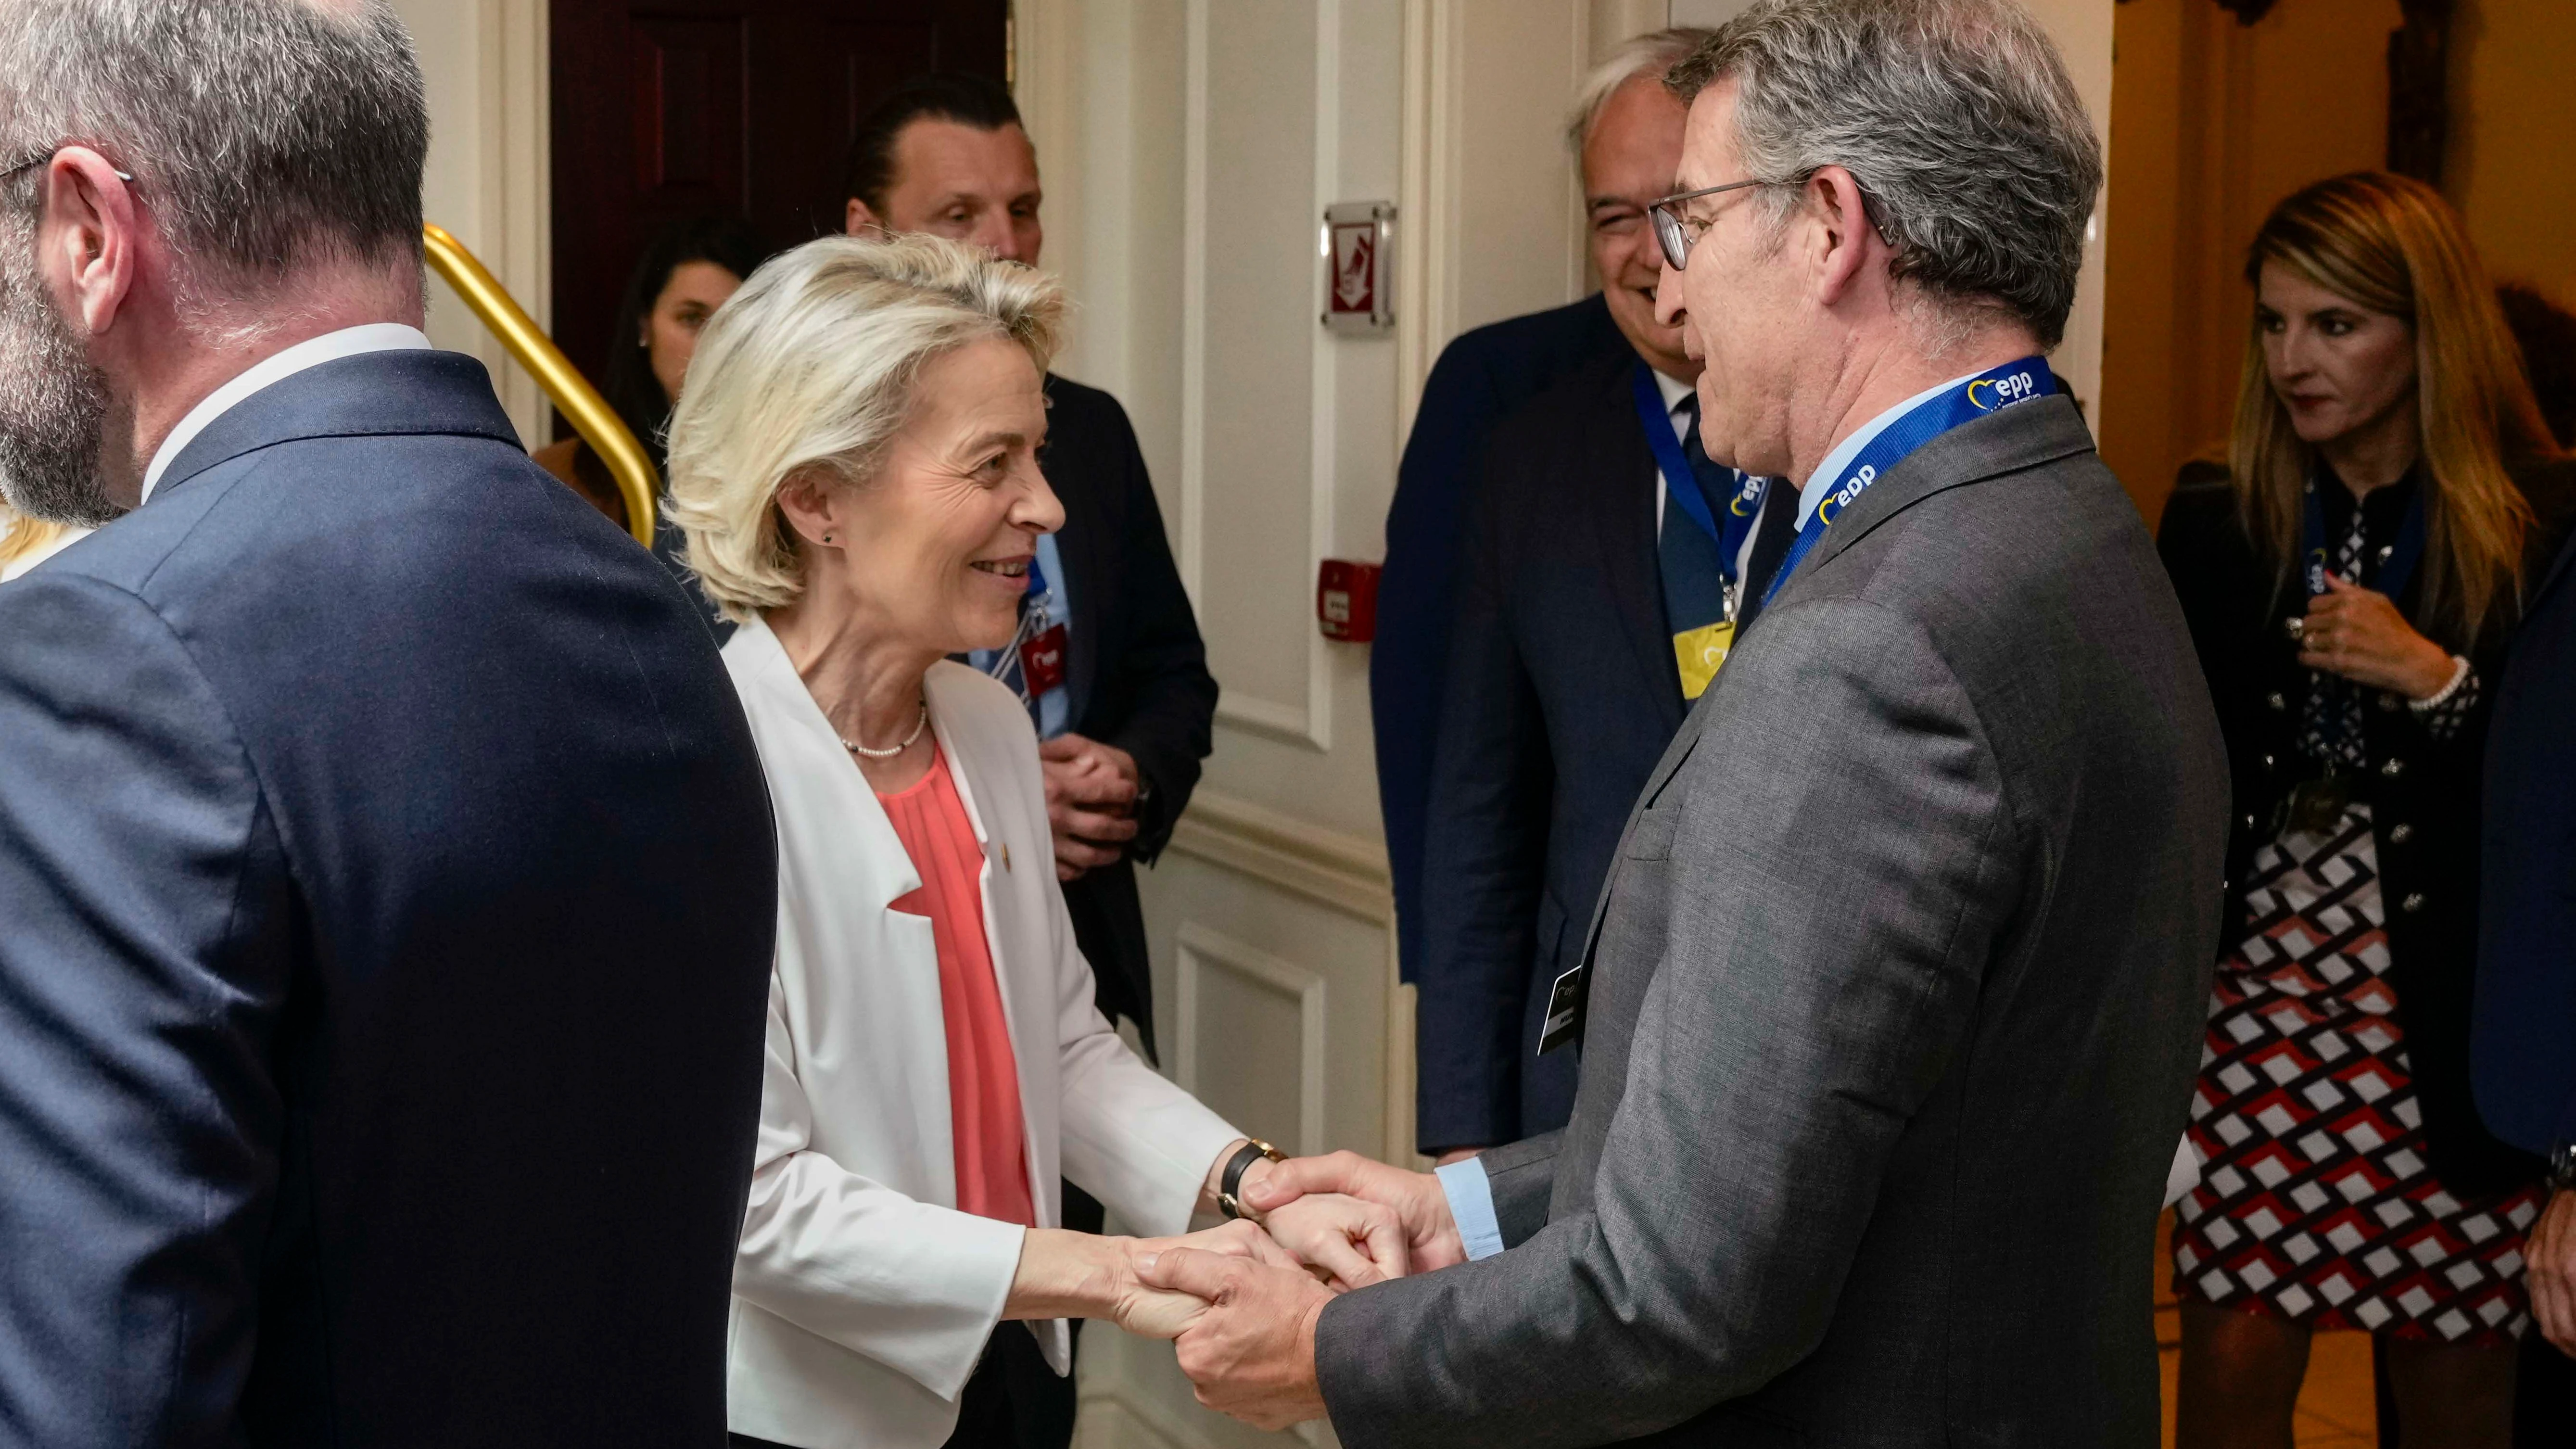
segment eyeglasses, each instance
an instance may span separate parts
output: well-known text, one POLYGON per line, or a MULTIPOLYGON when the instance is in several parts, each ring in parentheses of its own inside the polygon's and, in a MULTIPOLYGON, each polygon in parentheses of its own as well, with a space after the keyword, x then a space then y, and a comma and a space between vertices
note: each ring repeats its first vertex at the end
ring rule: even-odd
MULTIPOLYGON (((46 164, 60 153, 61 147, 57 146, 5 168, 0 168, 0 186, 5 186, 30 169, 46 164)), ((111 172, 121 181, 130 185, 137 179, 130 173, 121 169, 111 172)))
MULTIPOLYGON (((1708 221, 1683 217, 1674 207, 1696 199, 1740 189, 1773 184, 1794 184, 1747 180, 1673 194, 1650 203, 1648 211, 1667 269, 1682 271, 1689 251, 1712 223, 1708 221)), ((1876 206, 1865 193, 1861 199, 1862 209, 1873 230, 1891 249, 1899 246, 1897 235, 1881 220, 1876 206)))
POLYGON ((1689 251, 1711 223, 1704 220, 1684 217, 1674 209, 1678 204, 1731 191, 1770 184, 1760 180, 1747 180, 1677 193, 1649 203, 1648 213, 1667 268, 1676 271, 1683 269, 1689 251))

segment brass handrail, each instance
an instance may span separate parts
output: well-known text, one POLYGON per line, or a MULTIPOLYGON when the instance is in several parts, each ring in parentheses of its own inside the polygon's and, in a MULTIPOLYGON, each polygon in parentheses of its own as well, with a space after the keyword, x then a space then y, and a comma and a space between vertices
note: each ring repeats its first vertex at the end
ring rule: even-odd
POLYGON ((631 534, 648 547, 653 541, 660 479, 652 460, 618 415, 483 265, 447 231, 435 224, 423 225, 427 261, 535 381, 607 467, 625 504, 631 534))

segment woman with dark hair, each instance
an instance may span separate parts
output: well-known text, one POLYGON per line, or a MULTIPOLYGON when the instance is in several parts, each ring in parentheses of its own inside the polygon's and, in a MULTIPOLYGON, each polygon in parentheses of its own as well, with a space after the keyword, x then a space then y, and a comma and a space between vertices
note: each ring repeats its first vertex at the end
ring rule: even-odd
MULTIPOLYGON (((671 224, 647 247, 630 278, 613 325, 602 394, 661 470, 665 456, 663 433, 705 321, 766 258, 767 249, 745 221, 708 216, 671 224)), ((627 522, 626 507, 606 466, 586 442, 575 436, 535 451, 534 459, 622 527, 627 522)))
POLYGON ((2537 1211, 2539 1163, 2490 1137, 2471 1100, 2466 1046, 2477 931, 2480 773, 2494 678, 2529 580, 2563 535, 2576 480, 2544 426, 2482 268, 2455 213, 2431 188, 2396 176, 2360 172, 2312 185, 2276 206, 2252 244, 2246 274, 2257 290, 2225 483, 2178 490, 2160 538, 2226 732, 2234 783, 2227 908, 2190 1131, 2203 1179, 2178 1205, 2174 1279, 2183 1302, 2178 1444, 2286 1446, 2313 1330, 2351 1327, 2373 1332, 2409 1447, 2508 1443, 2515 1343, 2529 1323, 2520 1248, 2537 1211))

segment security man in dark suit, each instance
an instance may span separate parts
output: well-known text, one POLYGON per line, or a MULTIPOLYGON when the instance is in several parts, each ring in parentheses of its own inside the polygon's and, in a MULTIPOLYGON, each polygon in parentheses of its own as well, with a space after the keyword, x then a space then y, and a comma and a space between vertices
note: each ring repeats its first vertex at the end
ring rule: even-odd
POLYGON ((2576 750, 2569 746, 2568 724, 2576 715, 2576 543, 2570 543, 2528 591, 2524 617, 2510 650, 2486 744, 2479 956, 2473 1010, 2472 1070, 2480 1115, 2499 1139, 2544 1158, 2551 1193, 2527 1240, 2527 1283, 2536 1326, 2524 1339, 2517 1389, 2516 1443, 2543 1444, 2565 1435, 2576 1404, 2576 1186, 2576 959, 2576 844, 2567 823, 2576 817, 2576 750))
POLYGON ((1417 980, 1425 952, 1422 921, 1422 867, 1433 755, 1441 717, 1465 507, 1496 425, 1571 372, 1599 363, 1621 364, 1635 355, 1601 292, 1574 303, 1478 327, 1446 345, 1428 376, 1403 453, 1385 527, 1385 550, 1369 669, 1377 780, 1396 914, 1401 979, 1417 980))
POLYGON ((721 1442, 730 1281, 755 1139, 776 905, 775 850, 759 759, 706 626, 659 563, 527 458, 478 361, 429 348, 422 322, 421 185, 429 124, 411 43, 384 0, 30 0, 0 14, 0 359, 0 490, 13 510, 105 527, 0 592, 0 1442, 58 1449, 233 1444, 560 1446, 721 1442))
POLYGON ((1623 347, 1572 371, 1498 426, 1458 523, 1463 535, 1439 730, 1430 762, 1422 880, 1417 1144, 1445 1161, 1565 1124, 1577 1076, 1572 1053, 1537 1054, 1552 983, 1571 960, 1635 794, 1721 660, 1727 637, 1759 607, 1759 586, 1792 537, 1784 489, 1763 535, 1765 490, 1710 462, 1697 445, 1693 384, 1701 367, 1652 313, 1662 266, 1644 204, 1668 190, 1681 150, 1684 111, 1660 80, 1707 32, 1683 29, 1639 37, 1598 71, 1577 117, 1593 255, 1623 347))
MULTIPOLYGON (((1217 690, 1133 428, 1114 396, 1049 373, 1043 381, 1050 421, 1040 465, 1066 512, 1063 528, 1040 539, 1019 635, 1011 646, 969 659, 1022 693, 1037 727, 1060 878, 1078 943, 1095 974, 1097 1004, 1109 1019, 1133 1022, 1149 1060, 1155 1054, 1150 963, 1134 868, 1158 857, 1199 778, 1200 762, 1210 753, 1217 690)), ((1043 241, 1037 159, 1008 91, 983 77, 941 72, 911 83, 881 102, 857 127, 846 172, 846 230, 924 231, 982 245, 1003 259, 1036 265, 1043 241)), ((1070 1440, 1073 1381, 1048 1374, 1014 1388, 1015 1403, 1051 1403, 1061 1413, 1023 1446, 1070 1440)), ((1100 1231, 1103 1209, 1078 1187, 1063 1184, 1063 1223, 1077 1230, 1100 1231)))

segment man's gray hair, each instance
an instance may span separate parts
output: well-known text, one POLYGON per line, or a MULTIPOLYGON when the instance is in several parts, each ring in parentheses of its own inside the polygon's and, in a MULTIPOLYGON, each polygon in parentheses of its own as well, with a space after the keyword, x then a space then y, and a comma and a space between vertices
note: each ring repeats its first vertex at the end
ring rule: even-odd
MULTIPOLYGON (((137 178, 136 192, 194 275, 206 272, 253 285, 280 280, 309 260, 416 261, 421 252, 421 186, 429 136, 424 83, 408 32, 382 0, 18 0, 0 9, 0 167, 46 156, 64 144, 88 145, 137 178)), ((35 168, 15 179, 8 203, 23 214, 42 196, 35 168)))
POLYGON ((1565 129, 1569 146, 1579 154, 1609 101, 1621 86, 1640 76, 1665 77, 1673 67, 1695 52, 1716 33, 1705 27, 1676 27, 1637 35, 1622 42, 1587 74, 1578 91, 1565 129))
POLYGON ((1736 83, 1735 136, 1747 179, 1764 179, 1775 225, 1796 204, 1795 186, 1826 165, 1841 165, 1858 184, 1878 228, 1897 250, 1890 272, 1946 306, 2001 311, 2031 327, 2045 348, 2057 345, 2073 302, 2087 227, 2103 177, 2102 145, 2050 38, 2016 0, 1765 0, 1727 24, 1668 76, 1667 85, 1687 104, 1712 83, 1736 83))

